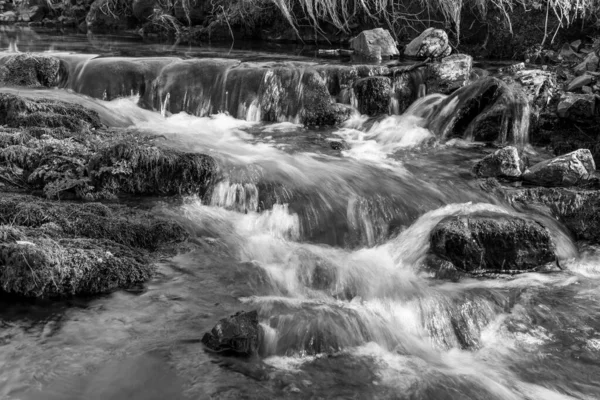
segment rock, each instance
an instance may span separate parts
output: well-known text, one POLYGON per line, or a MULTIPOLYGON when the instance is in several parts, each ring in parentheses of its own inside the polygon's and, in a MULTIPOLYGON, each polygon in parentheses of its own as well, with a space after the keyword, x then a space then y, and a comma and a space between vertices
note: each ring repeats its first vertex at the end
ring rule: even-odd
POLYGON ((390 78, 378 76, 359 79, 354 85, 354 89, 358 102, 358 110, 363 114, 372 116, 390 113, 389 112, 390 102, 392 87, 390 78))
POLYGON ((502 194, 515 206, 528 208, 534 206, 540 206, 547 207, 551 215, 556 218, 567 227, 577 240, 586 240, 596 244, 600 243, 600 191, 596 190, 573 189, 569 188, 539 188, 515 189, 508 189, 502 194))
POLYGON ((147 22, 149 18, 154 14, 154 8, 158 5, 156 0, 133 0, 132 5, 132 11, 133 15, 138 21, 143 22, 147 22))
POLYGON ((42 86, 49 87, 53 87, 59 85, 60 77, 61 64, 58 58, 50 56, 27 54, 22 53, 0 58, 0 83, 13 86, 38 87, 42 86))
POLYGON ((444 260, 450 261, 457 269, 467 272, 479 271, 502 272, 530 270, 555 260, 555 248, 547 229, 537 222, 506 214, 496 213, 476 213, 468 215, 447 217, 438 224, 431 233, 430 244, 432 253, 444 260))
POLYGON ((478 162, 476 164, 473 169, 476 176, 481 177, 502 177, 517 178, 521 176, 521 162, 517 148, 512 146, 508 146, 493 153, 488 155, 478 162))
POLYGON ((258 322, 258 315, 257 311, 252 311, 248 312, 239 312, 232 316, 221 319, 211 331, 204 334, 202 341, 210 350, 221 353, 242 356, 249 356, 256 355, 258 352, 260 337, 260 332, 258 322))
POLYGON ((17 14, 13 11, 7 11, 5 12, 0 14, 0 22, 16 22, 17 20, 17 14))
POLYGON ((525 63, 521 62, 521 63, 514 64, 504 69, 503 68, 503 72, 510 73, 515 73, 517 72, 525 69, 525 63))
POLYGON ((565 93, 561 95, 557 108, 558 117, 575 120, 591 118, 595 115, 596 98, 594 95, 584 94, 565 93))
POLYGON ((428 63, 426 72, 427 76, 426 80, 427 90, 427 94, 438 93, 442 93, 447 94, 457 89, 466 85, 469 81, 471 73, 473 60, 471 56, 464 54, 457 54, 443 58, 440 62, 428 63))
POLYGON ((21 234, 21 237, 35 245, 0 242, 0 287, 2 291, 28 297, 48 297, 97 294, 110 292, 120 288, 127 288, 145 282, 152 274, 154 268, 143 253, 106 240, 74 239, 63 239, 57 240, 41 237, 32 237, 28 234, 21 234))
POLYGON ((559 52, 559 56, 564 60, 569 61, 578 61, 582 59, 582 56, 575 51, 568 43, 565 43, 559 52))
POLYGON ((523 179, 528 182, 543 186, 573 186, 589 179, 590 175, 597 169, 591 153, 588 149, 581 149, 570 153, 548 160, 539 163, 526 170, 523 175, 523 179))
POLYGON ((581 89, 581 91, 585 94, 593 94, 594 90, 592 87, 588 86, 583 86, 581 89))
POLYGON ((575 78, 569 83, 567 87, 567 91, 572 92, 594 83, 596 80, 594 77, 588 74, 584 74, 575 78))
POLYGON ((405 48, 404 53, 406 56, 423 58, 441 58, 449 56, 453 49, 450 47, 447 33, 444 30, 432 28, 428 28, 420 35, 409 43, 405 48))
POLYGON ((588 71, 596 72, 600 63, 600 57, 596 54, 597 53, 593 51, 588 54, 584 60, 574 68, 574 72, 578 74, 582 74, 588 71))
POLYGON ((535 107, 538 111, 546 108, 552 98, 553 98, 558 86, 556 73, 538 69, 530 69, 528 70, 522 70, 515 73, 515 79, 522 87, 529 101, 530 105, 535 107))
POLYGON ((375 58, 388 57, 398 55, 399 53, 396 42, 388 31, 382 28, 377 28, 375 29, 362 31, 358 36, 350 40, 350 46, 358 54, 368 57, 375 58))

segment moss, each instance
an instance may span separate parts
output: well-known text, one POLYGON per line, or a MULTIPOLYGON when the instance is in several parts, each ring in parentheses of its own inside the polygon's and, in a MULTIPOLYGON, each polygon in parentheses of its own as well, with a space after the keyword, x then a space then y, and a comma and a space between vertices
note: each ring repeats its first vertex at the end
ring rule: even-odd
POLYGON ((390 78, 379 76, 360 79, 355 83, 354 88, 358 101, 358 109, 361 113, 373 116, 389 113, 389 109, 392 89, 391 80, 390 78))
POLYGON ((110 189, 118 187, 118 192, 137 194, 198 194, 203 195, 210 188, 217 170, 216 164, 212 158, 206 155, 191 153, 184 153, 175 150, 159 148, 149 143, 142 144, 133 140, 126 140, 104 148, 94 155, 88 165, 88 170, 96 186, 110 189))
POLYGON ((54 57, 29 54, 15 54, 2 59, 3 63, 3 72, 0 76, 0 83, 12 86, 41 87, 53 87, 59 85, 61 65, 60 60, 54 57))
POLYGON ((184 241, 187 237, 185 230, 178 224, 169 220, 158 217, 151 213, 117 205, 106 205, 99 203, 77 203, 48 201, 31 196, 6 194, 0 201, 0 223, 35 228, 41 228, 52 233, 60 232, 62 237, 81 237, 97 239, 105 239, 123 245, 142 248, 150 250, 157 250, 167 244, 184 241))
POLYGON ((54 240, 50 239, 20 236, 21 243, 0 242, 0 284, 3 291, 30 297, 49 297, 82 294, 95 294, 109 292, 119 288, 126 288, 145 282, 151 275, 154 269, 143 253, 107 240, 71 239, 54 240))
POLYGON ((304 75, 302 83, 304 87, 302 94, 302 111, 301 120, 305 125, 314 126, 336 125, 348 119, 350 115, 350 109, 341 104, 335 103, 328 89, 326 80, 316 71, 307 71, 304 75))
POLYGON ((93 128, 97 128, 101 127, 99 116, 95 111, 87 109, 79 105, 56 100, 46 99, 42 99, 30 100, 20 96, 6 93, 0 93, 0 125, 5 125, 12 128, 29 127, 66 129, 71 132, 88 131, 93 128))

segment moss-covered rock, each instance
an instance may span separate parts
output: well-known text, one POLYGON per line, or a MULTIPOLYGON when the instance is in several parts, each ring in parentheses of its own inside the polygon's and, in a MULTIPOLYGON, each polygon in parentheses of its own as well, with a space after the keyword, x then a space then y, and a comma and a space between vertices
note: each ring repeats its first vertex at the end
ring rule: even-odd
POLYGON ((149 212, 118 205, 107 205, 99 203, 83 203, 50 201, 31 196, 12 194, 4 194, 0 201, 0 224, 11 224, 23 227, 49 229, 55 234, 65 238, 83 237, 93 239, 103 239, 122 245, 150 250, 158 250, 166 245, 183 241, 187 238, 187 233, 178 223, 159 217, 149 212))
POLYGON ((24 127, 52 128, 65 129, 72 132, 99 128, 101 124, 98 114, 95 111, 87 109, 79 105, 51 99, 39 99, 33 100, 12 94, 6 93, 0 93, 0 125, 4 125, 15 128, 24 127))
POLYGON ((185 153, 175 150, 157 147, 149 143, 141 143, 137 141, 126 139, 119 143, 102 148, 92 157, 87 167, 95 186, 104 188, 109 191, 136 194, 160 194, 164 195, 183 194, 197 194, 204 195, 213 183, 217 169, 216 163, 210 156, 194 153, 185 153))
POLYGON ((389 114, 392 88, 391 78, 380 76, 361 78, 354 85, 354 89, 358 102, 358 110, 362 113, 372 116, 384 114, 389 114))
POLYGON ((153 267, 144 253, 118 244, 109 240, 71 239, 54 240, 39 234, 27 235, 12 228, 10 238, 0 240, 0 287, 4 292, 30 297, 50 297, 83 294, 94 294, 110 292, 120 288, 127 288, 144 282, 152 275, 153 267))
POLYGON ((11 86, 40 87, 53 87, 58 85, 60 80, 61 63, 59 59, 51 56, 29 54, 25 53, 5 56, 0 58, 0 84, 11 86))

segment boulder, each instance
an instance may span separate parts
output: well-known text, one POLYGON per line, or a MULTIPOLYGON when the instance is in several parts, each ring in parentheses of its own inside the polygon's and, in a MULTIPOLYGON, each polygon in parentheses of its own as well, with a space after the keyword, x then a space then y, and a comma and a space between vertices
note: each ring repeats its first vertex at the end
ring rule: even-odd
POLYGON ((596 111, 595 107, 596 99, 595 95, 583 94, 565 93, 561 95, 557 108, 558 117, 576 120, 590 118, 594 116, 596 111))
POLYGON ((396 42, 388 31, 382 28, 377 28, 375 29, 362 31, 358 36, 350 40, 350 46, 357 54, 372 58, 390 57, 391 56, 399 55, 396 42))
POLYGON ((449 43, 448 35, 444 30, 432 28, 428 28, 420 35, 409 43, 405 48, 404 53, 406 56, 423 58, 441 58, 449 56, 451 54, 452 50, 449 43))
POLYGON ((476 164, 473 169, 476 176, 481 177, 500 177, 517 178, 521 176, 521 166, 522 164, 517 147, 509 146, 498 150, 493 153, 488 155, 478 162, 476 164))
POLYGON ((589 71, 592 72, 596 72, 600 63, 600 57, 595 53, 597 52, 591 51, 581 63, 574 67, 574 72, 578 74, 582 74, 589 71))
POLYGON ((595 82, 596 80, 594 77, 586 73, 586 74, 579 76, 575 78, 570 82, 569 83, 567 87, 567 91, 572 92, 576 91, 583 88, 585 86, 589 86, 595 82))
POLYGON ((580 149, 573 152, 550 159, 539 163, 526 170, 523 175, 523 179, 528 182, 543 186, 572 186, 588 180, 596 169, 592 154, 588 149, 580 149))
POLYGON ((258 352, 260 337, 260 331, 258 321, 258 315, 257 311, 251 311, 249 312, 239 312, 232 316, 220 320, 211 331, 204 334, 202 341, 208 349, 212 351, 227 354, 242 356, 249 356, 256 355, 258 352))
POLYGON ((553 188, 538 187, 534 188, 507 189, 502 195, 516 207, 534 208, 546 207, 551 215, 556 218, 567 227, 577 240, 584 240, 596 244, 600 243, 600 191, 596 190, 565 188, 553 188))
POLYGON ((440 93, 447 94, 467 84, 470 78, 473 60, 471 56, 464 54, 456 54, 444 58, 439 62, 431 63, 427 65, 427 75, 426 82, 428 94, 435 93, 440 93))
POLYGON ((152 16, 154 12, 154 8, 158 5, 156 0, 133 0, 132 5, 132 11, 133 15, 138 21, 142 22, 146 22, 152 16))
POLYGON ((359 79, 354 85, 354 91, 356 95, 358 103, 358 110, 363 114, 371 116, 390 113, 389 111, 392 87, 390 78, 378 76, 359 79))
POLYGON ((14 86, 37 87, 43 86, 48 87, 53 87, 59 85, 61 64, 59 59, 51 56, 38 55, 22 53, 2 58, 0 58, 0 84, 14 86))
POLYGON ((530 270, 555 260, 555 247, 547 229, 537 222, 511 215, 499 213, 475 213, 468 215, 447 217, 437 224, 431 233, 430 242, 431 246, 430 250, 433 255, 450 262, 459 270, 467 272, 481 271, 496 272, 506 272, 530 270))

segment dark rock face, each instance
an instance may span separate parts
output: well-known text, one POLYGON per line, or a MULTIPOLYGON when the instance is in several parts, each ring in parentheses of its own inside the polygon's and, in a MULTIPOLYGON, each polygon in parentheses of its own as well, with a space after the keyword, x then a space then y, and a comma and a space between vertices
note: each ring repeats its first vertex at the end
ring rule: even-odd
POLYGON ((396 42, 388 31, 382 28, 375 28, 377 29, 367 30, 362 32, 350 41, 350 45, 356 53, 367 57, 374 58, 388 57, 398 55, 399 53, 396 42))
POLYGON ((595 163, 591 152, 586 149, 580 149, 573 152, 550 159, 539 163, 526 170, 523 175, 523 180, 542 186, 571 186, 583 183, 589 179, 596 169, 595 163))
POLYGON ((53 87, 59 85, 61 64, 57 58, 48 56, 25 54, 19 54, 0 57, 0 84, 12 86, 39 87, 53 87))
POLYGON ((503 214, 472 214, 464 216, 449 217, 441 221, 434 229, 431 234, 431 252, 442 259, 449 261, 460 270, 470 272, 482 270, 493 272, 523 271, 538 267, 555 260, 554 245, 547 229, 537 222, 503 214))
POLYGON ((517 178, 521 176, 521 162, 517 148, 513 146, 508 146, 493 153, 488 155, 481 160, 474 166, 473 171, 477 177, 502 177, 517 178))
POLYGON ((432 28, 428 28, 420 35, 409 43, 406 47, 404 53, 407 56, 423 58, 441 58, 449 56, 451 53, 452 49, 449 44, 448 34, 444 30, 432 28))
POLYGON ((258 353, 260 337, 260 329, 258 323, 258 315, 257 311, 251 311, 249 312, 239 312, 232 316, 221 319, 211 331, 204 334, 202 341, 209 349, 216 352, 241 356, 252 356, 258 353))
POLYGON ((549 214, 555 217, 567 227, 577 240, 585 240, 594 243, 600 243, 600 191, 594 190, 559 188, 531 188, 527 189, 508 189, 502 193, 513 205, 526 208, 533 206, 541 206, 546 208, 549 214))
POLYGON ((389 113, 391 93, 392 89, 391 80, 390 78, 378 76, 379 77, 369 77, 360 79, 355 83, 354 88, 358 102, 358 109, 362 114, 366 114, 370 116, 374 116, 389 113))

